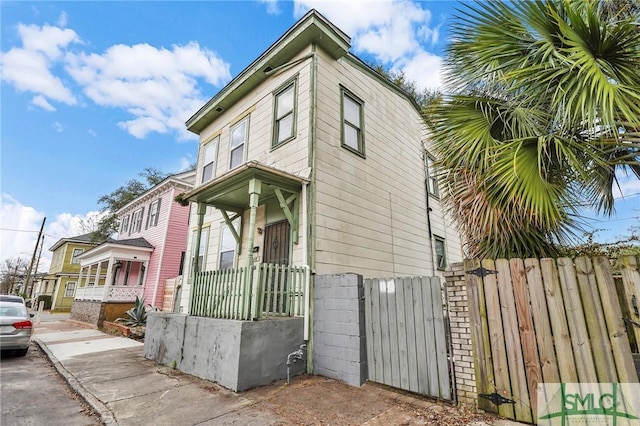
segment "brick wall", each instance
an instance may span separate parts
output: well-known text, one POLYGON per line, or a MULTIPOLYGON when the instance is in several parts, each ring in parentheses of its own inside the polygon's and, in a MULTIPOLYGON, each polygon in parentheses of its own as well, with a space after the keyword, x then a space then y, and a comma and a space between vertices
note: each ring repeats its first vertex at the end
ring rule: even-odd
POLYGON ((469 313, 464 269, 462 263, 451 264, 450 268, 445 274, 447 293, 448 299, 452 349, 453 350, 454 370, 458 402, 465 405, 477 406, 477 394, 475 380, 474 360, 470 330, 469 313))

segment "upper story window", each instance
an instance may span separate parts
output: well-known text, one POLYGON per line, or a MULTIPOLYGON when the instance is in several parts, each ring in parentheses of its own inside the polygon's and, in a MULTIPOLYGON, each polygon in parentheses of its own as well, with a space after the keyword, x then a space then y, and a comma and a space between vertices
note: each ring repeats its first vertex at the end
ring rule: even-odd
POLYGON ((362 156, 365 156, 364 141, 364 103, 359 99, 342 88, 341 92, 342 98, 342 123, 341 140, 342 146, 362 156))
POLYGON ((142 222, 143 219, 144 207, 142 207, 133 212, 132 216, 131 225, 129 232, 129 234, 142 231, 141 230, 142 222))
POLYGON ((294 138, 295 134, 296 110, 296 93, 297 79, 287 83, 279 90, 274 93, 274 117, 273 132, 272 147, 278 146, 294 138))
POLYGON ((439 191, 435 166, 433 157, 429 154, 425 152, 425 163, 427 179, 427 189, 429 194, 435 197, 439 197, 439 191))
POLYGON ((240 121, 231 128, 230 157, 230 164, 229 168, 232 169, 240 165, 245 162, 245 154, 248 136, 248 116, 240 121))
POLYGON ((84 250, 79 248, 74 248, 73 250, 71 262, 73 264, 80 264, 80 262, 78 258, 78 256, 84 252, 84 250))
POLYGON ((121 223, 120 232, 121 234, 125 234, 129 229, 129 223, 130 215, 128 215, 123 218, 121 223))
POLYGON ((438 270, 444 270, 447 265, 446 253, 445 244, 445 240, 440 237, 434 236, 435 246, 436 261, 437 265, 436 266, 438 270))
POLYGON ((209 142, 203 147, 202 153, 201 184, 210 181, 214 177, 215 173, 215 167, 217 152, 218 142, 220 137, 218 136, 209 142))
POLYGON ((147 218, 146 228, 152 227, 156 226, 158 222, 159 214, 161 199, 157 199, 150 204, 149 210, 147 218))

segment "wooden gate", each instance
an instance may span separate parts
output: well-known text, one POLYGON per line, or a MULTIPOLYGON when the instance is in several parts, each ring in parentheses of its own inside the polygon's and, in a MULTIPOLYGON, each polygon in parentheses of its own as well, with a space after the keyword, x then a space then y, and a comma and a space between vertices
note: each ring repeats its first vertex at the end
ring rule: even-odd
POLYGON ((608 260, 602 257, 592 259, 583 257, 573 260, 568 258, 550 259, 509 259, 465 261, 466 278, 479 408, 516 420, 530 423, 536 420, 538 383, 638 383, 622 312, 608 260))
POLYGON ((390 279, 364 279, 368 376, 370 380, 424 395, 448 400, 452 399, 447 331, 442 286, 438 277, 409 277, 390 279))

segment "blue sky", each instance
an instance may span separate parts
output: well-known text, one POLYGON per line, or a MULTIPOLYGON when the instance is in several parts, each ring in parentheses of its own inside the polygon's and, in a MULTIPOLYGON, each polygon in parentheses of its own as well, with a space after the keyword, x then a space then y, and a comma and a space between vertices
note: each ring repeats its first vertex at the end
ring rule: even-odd
MULTIPOLYGON (((0 65, 1 69, 1 244, 0 259, 31 256, 42 219, 46 216, 45 241, 40 270, 47 270, 50 257, 48 250, 58 239, 83 233, 79 224, 98 213, 97 199, 135 177, 147 166, 166 172, 179 172, 197 159, 197 138, 185 130, 184 122, 279 37, 310 8, 316 8, 352 38, 352 52, 368 62, 381 63, 394 70, 402 70, 421 87, 440 87, 440 67, 447 41, 447 29, 459 1, 360 1, 342 2, 303 0, 295 1, 144 1, 136 2, 52 1, 1 1, 0 65)), ((618 217, 593 224, 596 228, 610 228, 601 238, 623 235, 639 214, 640 197, 636 194, 617 203, 618 217)), ((640 194, 638 181, 623 180, 623 193, 640 194)))

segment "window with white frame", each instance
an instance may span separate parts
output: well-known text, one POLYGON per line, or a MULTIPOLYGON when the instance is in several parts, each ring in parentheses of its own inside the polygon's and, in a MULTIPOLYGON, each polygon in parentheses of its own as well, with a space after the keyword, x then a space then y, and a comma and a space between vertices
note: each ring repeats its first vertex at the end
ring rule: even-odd
POLYGON ((147 228, 156 226, 158 222, 160 207, 161 199, 157 199, 150 204, 147 218, 146 227, 147 228))
POLYGON ((434 235, 434 237, 436 260, 437 265, 436 266, 438 270, 444 270, 447 265, 446 252, 445 243, 445 239, 434 235))
MULTIPOLYGON (((232 269, 235 265, 236 249, 237 245, 236 241, 230 228, 224 223, 221 228, 219 263, 218 269, 232 269)), ((234 221, 233 225, 236 231, 239 229, 238 221, 234 221)))
POLYGON ((362 156, 365 154, 364 143, 364 127, 363 110, 364 102, 342 88, 342 123, 341 142, 342 146, 362 156))
POLYGON ((230 154, 230 170, 244 163, 245 159, 245 152, 247 143, 248 127, 248 117, 246 117, 232 127, 231 131, 230 154))
POLYGON ((429 194, 435 197, 439 197, 439 191, 437 179, 437 175, 434 163, 434 158, 430 154, 425 152, 425 163, 427 179, 427 189, 429 194))
POLYGON ((142 224, 144 209, 144 207, 142 207, 133 212, 132 216, 131 225, 129 232, 129 234, 137 232, 140 232, 142 228, 142 224))
POLYGON ((129 229, 129 225, 130 215, 128 215, 124 217, 121 222, 120 233, 123 234, 127 233, 129 229))
POLYGON ((294 138, 295 134, 296 106, 296 95, 297 79, 295 79, 285 84, 283 88, 275 92, 274 97, 274 115, 273 134, 272 147, 276 147, 294 138))
POLYGON ((73 250, 71 262, 73 264, 80 264, 80 262, 78 258, 78 256, 84 252, 84 249, 78 248, 74 248, 73 250))
POLYGON ((211 141, 204 145, 202 150, 201 183, 209 182, 215 175, 215 167, 217 152, 218 142, 220 137, 218 136, 211 141))
MULTIPOLYGON (((196 271, 201 273, 204 269, 204 262, 206 258, 206 251, 208 244, 209 229, 207 226, 206 228, 202 228, 201 233, 199 250, 199 254, 196 271)), ((197 242, 197 232, 193 232, 192 237, 192 247, 191 268, 192 272, 195 266, 195 246, 197 242)))
POLYGON ((62 297, 72 297, 75 295, 76 283, 77 282, 67 282, 65 289, 64 296, 62 297))

